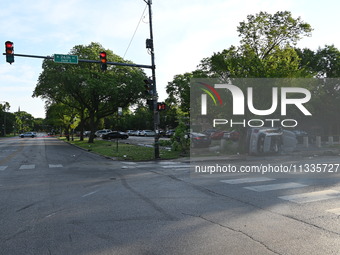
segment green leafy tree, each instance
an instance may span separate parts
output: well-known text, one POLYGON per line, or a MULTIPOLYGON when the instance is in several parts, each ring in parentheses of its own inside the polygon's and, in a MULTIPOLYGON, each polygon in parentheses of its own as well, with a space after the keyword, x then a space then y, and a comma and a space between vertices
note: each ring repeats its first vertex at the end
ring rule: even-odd
POLYGON ((30 114, 24 111, 19 111, 15 113, 14 113, 16 121, 15 122, 15 129, 19 131, 17 132, 23 132, 32 131, 34 127, 34 117, 30 114))
POLYGON ((0 120, 1 134, 4 135, 12 131, 12 129, 11 127, 13 126, 10 120, 10 113, 8 113, 8 111, 10 108, 10 104, 7 102, 2 102, 2 104, 0 104, 0 120))
MULTIPOLYGON (((195 78, 216 78, 220 80, 225 81, 231 78, 281 78, 310 77, 311 75, 300 63, 300 57, 293 47, 299 39, 305 36, 309 36, 312 30, 309 24, 304 22, 299 18, 294 19, 289 11, 278 12, 273 15, 264 12, 254 15, 247 15, 247 21, 241 22, 237 29, 241 38, 240 46, 230 46, 229 48, 214 54, 210 57, 204 58, 198 66, 198 69, 193 72, 175 76, 172 82, 168 82, 167 91, 169 95, 168 100, 180 106, 183 111, 189 112, 190 106, 190 79, 195 78)), ((260 105, 264 103, 259 92, 254 99, 255 105, 260 105)))
MULTIPOLYGON (((39 96, 52 102, 62 103, 77 111, 80 118, 84 121, 84 118, 88 118, 91 132, 89 143, 93 143, 94 134, 100 121, 105 117, 111 115, 116 112, 118 107, 126 107, 142 97, 143 88, 142 83, 146 76, 144 72, 139 68, 116 66, 108 66, 107 71, 104 72, 100 70, 99 64, 81 62, 77 65, 61 64, 46 60, 43 63, 43 71, 40 75, 33 96, 39 96)), ((92 43, 87 46, 79 45, 74 47, 70 52, 70 54, 78 55, 80 59, 98 59, 98 55, 100 51, 106 51, 108 61, 117 62, 132 62, 125 61, 120 57, 112 52, 111 50, 105 49, 98 43, 92 43)))
POLYGON ((310 36, 312 29, 310 25, 302 21, 301 18, 293 18, 291 12, 287 11, 280 11, 272 15, 265 12, 261 12, 255 15, 247 15, 247 21, 241 21, 237 29, 241 38, 241 46, 248 46, 255 54, 260 59, 266 59, 277 47, 284 48, 288 45, 290 46, 294 45, 304 36, 310 36))
POLYGON ((329 79, 325 81, 323 78, 340 78, 340 51, 333 45, 326 45, 326 46, 315 51, 308 49, 296 49, 301 59, 301 64, 304 65, 310 74, 317 78, 321 78, 318 84, 310 89, 312 93, 313 119, 318 121, 315 123, 309 123, 310 126, 322 127, 321 135, 332 135, 340 133, 340 118, 338 114, 336 114, 340 108, 340 86, 338 82, 338 79, 334 80, 329 79))

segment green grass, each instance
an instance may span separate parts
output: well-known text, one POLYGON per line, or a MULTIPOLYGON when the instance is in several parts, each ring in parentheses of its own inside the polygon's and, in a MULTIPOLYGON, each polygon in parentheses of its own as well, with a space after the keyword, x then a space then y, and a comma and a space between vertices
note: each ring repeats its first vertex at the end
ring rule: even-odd
MULTIPOLYGON (((147 147, 128 144, 118 143, 118 149, 115 141, 96 140, 91 144, 88 143, 88 138, 80 142, 78 138, 73 141, 69 141, 69 143, 98 154, 105 156, 112 157, 116 158, 120 160, 126 160, 139 161, 154 160, 154 148, 147 147)), ((162 149, 160 149, 160 155, 161 159, 174 159, 180 157, 179 152, 175 152, 162 149)), ((66 137, 62 137, 58 139, 60 139, 67 142, 66 137)))

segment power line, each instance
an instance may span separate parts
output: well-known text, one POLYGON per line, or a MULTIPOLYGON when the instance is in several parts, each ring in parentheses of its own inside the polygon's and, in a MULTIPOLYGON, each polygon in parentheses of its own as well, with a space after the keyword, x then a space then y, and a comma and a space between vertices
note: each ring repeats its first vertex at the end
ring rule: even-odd
POLYGON ((146 5, 141 17, 136 28, 132 37, 124 54, 123 59, 125 58, 126 54, 130 47, 137 31, 142 20, 144 16, 144 14, 148 6, 149 5, 146 5))

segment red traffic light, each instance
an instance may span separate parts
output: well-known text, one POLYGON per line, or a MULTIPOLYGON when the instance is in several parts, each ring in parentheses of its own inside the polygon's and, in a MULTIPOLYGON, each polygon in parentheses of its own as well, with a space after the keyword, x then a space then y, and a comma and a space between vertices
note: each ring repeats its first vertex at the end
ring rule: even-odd
POLYGON ((10 48, 13 47, 13 42, 8 41, 6 42, 5 43, 6 48, 10 48))
POLYGON ((157 103, 157 109, 158 111, 162 111, 166 110, 166 104, 163 102, 159 103, 157 103))
POLYGON ((106 71, 107 69, 107 56, 106 52, 103 51, 99 53, 99 55, 101 63, 101 69, 102 71, 106 71))
POLYGON ((107 56, 106 52, 100 52, 99 57, 100 55, 100 60, 102 63, 106 63, 107 61, 106 56, 107 58, 107 56))
POLYGON ((6 63, 7 62, 11 64, 14 62, 14 51, 13 42, 9 41, 6 41, 5 44, 6 59, 6 63))

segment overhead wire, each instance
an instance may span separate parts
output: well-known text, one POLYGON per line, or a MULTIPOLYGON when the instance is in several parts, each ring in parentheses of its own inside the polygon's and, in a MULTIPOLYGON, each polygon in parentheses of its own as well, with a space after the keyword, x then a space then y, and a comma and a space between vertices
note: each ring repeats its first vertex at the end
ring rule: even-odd
POLYGON ((130 47, 135 36, 140 24, 144 17, 145 12, 148 6, 147 4, 143 12, 139 21, 135 30, 131 39, 125 52, 123 58, 124 59, 130 47))

